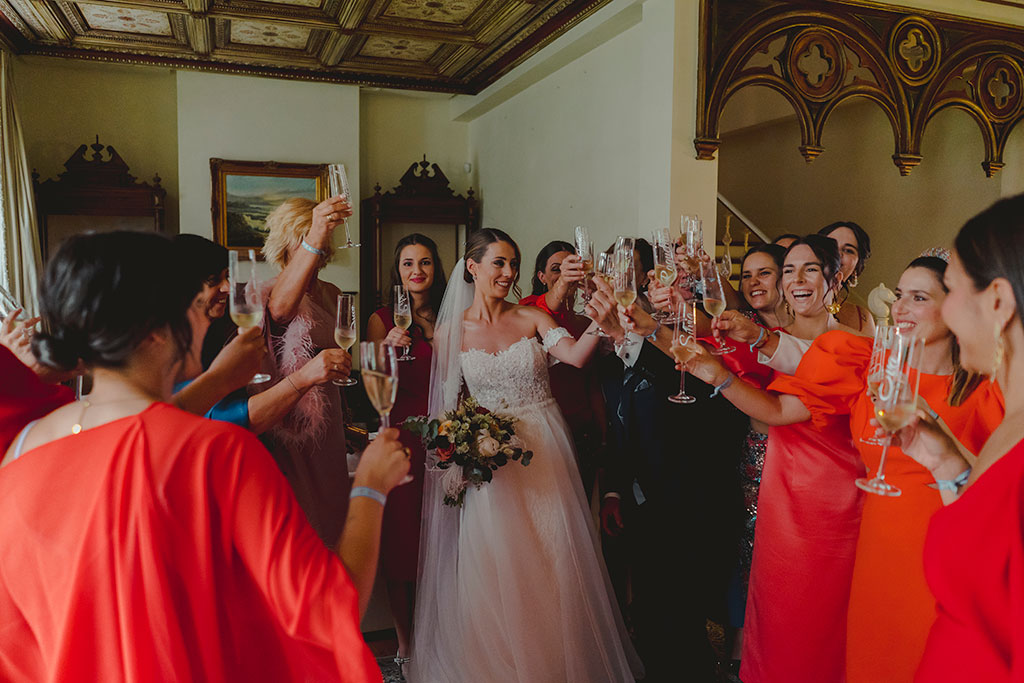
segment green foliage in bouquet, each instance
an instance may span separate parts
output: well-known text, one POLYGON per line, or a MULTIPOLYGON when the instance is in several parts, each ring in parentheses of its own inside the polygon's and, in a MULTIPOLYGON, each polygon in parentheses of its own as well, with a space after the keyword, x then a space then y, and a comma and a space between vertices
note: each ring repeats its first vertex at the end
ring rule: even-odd
POLYGON ((454 410, 446 411, 440 420, 424 417, 409 417, 402 423, 402 428, 420 437, 426 449, 435 451, 437 455, 437 468, 443 470, 458 468, 463 476, 459 479, 448 479, 444 504, 455 507, 461 506, 464 500, 466 484, 472 484, 478 488, 493 479, 493 472, 512 461, 518 461, 524 466, 528 466, 533 454, 520 446, 514 427, 518 419, 509 415, 494 413, 480 406, 474 398, 468 396, 454 410))

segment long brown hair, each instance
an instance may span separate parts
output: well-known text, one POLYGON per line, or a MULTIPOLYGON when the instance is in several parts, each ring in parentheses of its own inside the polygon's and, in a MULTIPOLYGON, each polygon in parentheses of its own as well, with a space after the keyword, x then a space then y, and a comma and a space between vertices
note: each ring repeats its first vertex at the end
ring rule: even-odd
MULTIPOLYGON (((947 398, 948 406, 960 406, 984 380, 984 376, 967 370, 960 364, 960 347, 954 335, 951 356, 954 369, 947 398)), ((921 256, 912 261, 906 268, 924 268, 930 270, 938 281, 944 292, 948 293, 944 280, 944 275, 948 264, 944 259, 934 256, 921 256)))
POLYGON ((386 299, 390 304, 394 291, 394 287, 403 284, 399 271, 402 250, 406 247, 412 245, 420 245, 425 247, 430 251, 434 264, 434 273, 433 282, 429 292, 429 303, 432 311, 436 316, 440 309, 447 283, 445 273, 436 243, 430 238, 419 233, 413 233, 402 238, 397 244, 394 251, 394 257, 391 272, 391 286, 387 293, 386 299))

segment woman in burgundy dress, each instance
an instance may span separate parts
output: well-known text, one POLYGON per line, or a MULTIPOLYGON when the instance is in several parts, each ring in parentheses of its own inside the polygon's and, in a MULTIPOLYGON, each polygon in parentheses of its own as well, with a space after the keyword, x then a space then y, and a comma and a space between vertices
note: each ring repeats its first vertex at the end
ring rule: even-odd
MULTIPOLYGON (((366 340, 406 347, 412 359, 399 364, 399 391, 391 416, 392 424, 399 425, 408 417, 427 415, 434 324, 447 284, 436 244, 428 237, 414 232, 400 240, 396 247, 388 295, 392 294, 395 286, 402 285, 409 294, 413 321, 408 331, 395 326, 392 305, 384 306, 369 317, 366 340)), ((410 640, 417 568, 425 461, 425 454, 419 438, 403 429, 402 442, 412 451, 410 472, 414 481, 392 490, 385 510, 381 538, 381 561, 398 640, 397 664, 406 664, 410 640)))

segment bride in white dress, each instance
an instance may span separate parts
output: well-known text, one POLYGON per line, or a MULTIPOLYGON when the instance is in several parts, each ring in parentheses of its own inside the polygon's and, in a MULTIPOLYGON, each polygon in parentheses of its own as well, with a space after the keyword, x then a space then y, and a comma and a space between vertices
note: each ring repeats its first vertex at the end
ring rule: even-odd
MULTIPOLYGON (((643 673, 620 616, 601 556, 596 532, 578 472, 569 431, 550 392, 547 368, 555 360, 581 366, 593 355, 600 337, 586 334, 578 342, 539 308, 513 305, 505 301, 519 276, 519 250, 511 238, 499 230, 483 229, 469 237, 466 257, 454 269, 437 322, 431 379, 430 414, 434 417, 457 404, 462 386, 484 407, 517 416, 517 434, 535 455, 527 468, 514 461, 494 473, 493 481, 479 489, 469 486, 461 509, 443 506, 439 471, 428 466, 424 500, 419 577, 408 679, 413 683, 631 683, 643 673)), ((598 296, 599 319, 614 324, 614 304, 598 296)))

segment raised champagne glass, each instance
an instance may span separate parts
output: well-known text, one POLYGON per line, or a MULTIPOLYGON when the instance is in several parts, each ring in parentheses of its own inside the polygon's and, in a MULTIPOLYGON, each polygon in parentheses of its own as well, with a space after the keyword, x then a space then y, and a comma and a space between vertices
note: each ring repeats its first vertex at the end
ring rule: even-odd
POLYGON ((858 487, 870 493, 886 496, 901 496, 901 490, 885 480, 884 470, 887 453, 891 444, 892 434, 907 426, 913 419, 916 413, 920 378, 920 363, 925 341, 913 335, 900 333, 897 329, 884 364, 884 371, 874 399, 874 409, 875 419, 886 433, 878 469, 873 479, 859 478, 854 481, 858 487))
MULTIPOLYGON (((394 285, 392 299, 393 321, 395 326, 407 331, 412 326, 412 319, 411 300, 408 291, 401 285, 394 285)), ((403 349, 403 353, 398 358, 399 361, 408 361, 415 360, 414 356, 408 355, 411 344, 403 349)))
MULTIPOLYGON (((231 320, 242 329, 262 326, 264 309, 259 288, 259 282, 256 272, 256 255, 254 249, 247 249, 244 259, 238 250, 229 250, 229 305, 228 309, 231 320)), ((259 384, 271 380, 270 374, 256 373, 250 381, 251 384, 259 384)))
MULTIPOLYGON (((896 334, 896 327, 891 325, 878 325, 875 330, 872 352, 866 377, 866 389, 869 396, 873 399, 877 396, 879 387, 884 377, 886 360, 892 348, 893 340, 896 334)), ((861 442, 873 445, 883 445, 884 441, 874 436, 860 436, 861 442)))
MULTIPOLYGON (((719 269, 713 261, 702 266, 703 306, 706 312, 716 320, 726 309, 726 301, 719 269)), ((710 352, 714 355, 721 355, 735 351, 733 347, 723 340, 710 352)))
MULTIPOLYGON (((345 167, 343 164, 329 164, 328 168, 329 190, 331 197, 342 196, 351 203, 352 200, 349 189, 349 184, 345 167)), ((343 249, 360 247, 361 244, 353 243, 351 236, 347 218, 343 220, 345 232, 346 243, 338 248, 343 249)))
MULTIPOLYGON (((347 351, 352 347, 357 337, 357 321, 355 299, 354 295, 347 293, 343 293, 338 296, 337 303, 336 322, 334 334, 335 341, 339 347, 347 351)), ((340 380, 331 380, 337 386, 353 386, 359 383, 354 378, 350 377, 340 380)))
MULTIPOLYGON (((362 341, 360 345, 360 359, 363 382, 369 400, 380 417, 380 429, 390 428, 390 414, 396 400, 399 381, 398 361, 396 347, 382 342, 362 341)), ((412 482, 413 477, 408 474, 399 484, 412 482)))
MULTIPOLYGON (((696 329, 696 304, 695 300, 688 301, 682 298, 677 305, 675 317, 677 321, 673 334, 673 340, 671 348, 672 353, 677 362, 684 365, 697 354, 699 350, 694 333, 696 329)), ((669 401, 679 404, 689 404, 694 403, 696 399, 685 392, 685 377, 687 373, 685 369, 680 371, 680 389, 678 394, 668 397, 669 401)))

